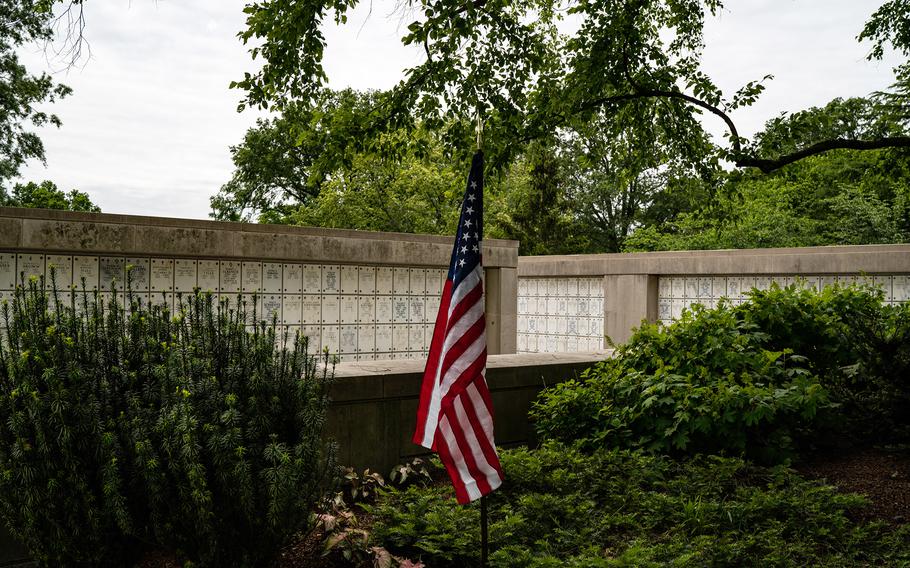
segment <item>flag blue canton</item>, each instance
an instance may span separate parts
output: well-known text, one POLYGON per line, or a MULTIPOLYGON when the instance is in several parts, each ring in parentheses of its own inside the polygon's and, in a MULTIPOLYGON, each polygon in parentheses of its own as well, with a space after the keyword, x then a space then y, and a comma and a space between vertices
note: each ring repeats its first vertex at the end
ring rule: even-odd
POLYGON ((477 152, 474 156, 461 208, 461 212, 448 277, 453 283, 453 287, 457 287, 464 277, 471 273, 481 261, 481 243, 483 236, 482 224, 483 214, 483 157, 481 152, 477 152))

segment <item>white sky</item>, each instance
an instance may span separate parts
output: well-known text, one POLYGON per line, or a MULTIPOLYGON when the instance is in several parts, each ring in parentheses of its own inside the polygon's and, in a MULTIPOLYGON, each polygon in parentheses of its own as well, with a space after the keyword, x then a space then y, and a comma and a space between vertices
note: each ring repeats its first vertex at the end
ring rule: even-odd
MULTIPOLYGON (((63 119, 63 128, 41 130, 47 153, 47 167, 34 163, 25 169, 24 180, 52 179, 60 188, 85 190, 104 212, 195 218, 207 218, 210 198, 232 174, 229 146, 237 143, 260 114, 254 111, 235 112, 242 93, 226 87, 255 66, 236 35, 244 26, 243 0, 195 0, 191 2, 137 0, 114 2, 97 0, 85 3, 92 56, 83 66, 55 76, 74 89, 74 94, 49 108, 63 119)), ((824 103, 837 96, 865 95, 890 85, 895 58, 880 64, 864 61, 868 47, 854 41, 867 17, 883 2, 864 0, 728 0, 725 12, 707 25, 704 69, 726 92, 769 73, 776 76, 756 105, 733 114, 742 134, 748 136, 781 111, 793 111, 824 103)), ((358 9, 344 30, 329 26, 326 64, 332 87, 387 88, 399 81, 402 69, 419 62, 420 53, 400 46, 403 27, 396 17, 387 18, 395 1, 375 0, 369 19, 366 8, 358 9)), ((44 52, 35 46, 22 54, 31 71, 59 69, 59 63, 48 64, 44 52)), ((709 122, 712 131, 720 133, 722 128, 709 122)))

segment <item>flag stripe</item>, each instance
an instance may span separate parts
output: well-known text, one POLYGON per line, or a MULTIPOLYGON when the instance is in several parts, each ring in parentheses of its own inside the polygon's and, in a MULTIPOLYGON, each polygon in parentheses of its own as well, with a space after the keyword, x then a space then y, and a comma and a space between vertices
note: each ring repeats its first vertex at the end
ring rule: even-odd
POLYGON ((467 406, 464 402, 466 392, 454 399, 453 407, 475 462, 486 487, 490 487, 490 480, 498 478, 499 474, 490 464, 498 459, 489 446, 489 441, 480 426, 479 422, 474 414, 469 400, 467 406), (471 406, 471 413, 467 410, 471 406))

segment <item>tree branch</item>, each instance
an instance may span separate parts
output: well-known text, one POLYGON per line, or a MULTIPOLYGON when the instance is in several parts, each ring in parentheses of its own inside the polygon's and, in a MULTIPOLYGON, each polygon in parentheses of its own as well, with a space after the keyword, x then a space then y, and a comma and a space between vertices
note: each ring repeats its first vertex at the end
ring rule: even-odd
POLYGON ((721 109, 697 98, 678 91, 666 91, 654 89, 638 89, 633 93, 605 97, 591 101, 583 105, 580 109, 588 109, 604 105, 621 103, 644 98, 671 98, 681 100, 704 109, 721 118, 726 124, 731 136, 733 163, 740 168, 754 167, 767 174, 802 159, 836 149, 868 150, 910 147, 910 137, 906 136, 887 137, 870 140, 863 140, 838 138, 821 141, 800 150, 771 159, 761 158, 744 154, 737 128, 731 118, 721 109))
POLYGON ((739 167, 754 167, 765 173, 769 173, 802 159, 836 149, 871 150, 889 148, 899 148, 910 147, 910 137, 904 136, 888 137, 870 140, 844 139, 840 138, 821 141, 798 151, 783 155, 775 159, 764 159, 751 156, 743 156, 734 160, 735 165, 739 167))

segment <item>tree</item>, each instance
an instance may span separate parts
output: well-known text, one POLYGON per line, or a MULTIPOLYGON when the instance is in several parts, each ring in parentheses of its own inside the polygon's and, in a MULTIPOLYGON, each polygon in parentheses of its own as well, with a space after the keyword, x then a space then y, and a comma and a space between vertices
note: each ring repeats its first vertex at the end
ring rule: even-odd
MULTIPOLYGON (((756 100, 770 76, 745 84, 733 94, 724 94, 700 68, 705 17, 721 10, 721 0, 599 0, 588 2, 525 0, 420 0, 401 4, 402 18, 412 18, 402 43, 424 48, 425 61, 408 70, 398 85, 378 98, 376 106, 361 121, 364 131, 376 136, 415 113, 429 128, 446 127, 456 142, 467 138, 475 109, 484 113, 491 140, 501 141, 492 151, 494 164, 508 160, 523 142, 552 134, 557 129, 600 112, 608 118, 625 114, 633 116, 636 128, 643 131, 657 122, 673 133, 683 149, 687 138, 701 139, 700 113, 708 113, 725 123, 727 143, 714 157, 727 159, 738 166, 770 172, 801 159, 835 149, 869 149, 910 146, 910 139, 903 130, 888 136, 807 140, 805 145, 783 154, 765 154, 761 145, 741 137, 729 113, 756 100), (581 22, 576 33, 562 34, 557 26, 567 15, 581 22)), ((253 42, 251 54, 264 60, 262 68, 233 84, 246 92, 244 105, 284 108, 318 99, 327 78, 321 62, 326 42, 320 28, 329 13, 341 24, 358 0, 260 0, 246 5, 247 29, 239 34, 244 42, 253 42)), ((873 42, 869 58, 880 58, 888 45, 906 55, 910 52, 910 0, 890 0, 873 14, 858 39, 873 42)), ((898 70, 899 83, 909 75, 906 65, 898 70)), ((695 160, 705 158, 695 149, 686 159, 695 160)))
POLYGON ((487 222, 487 236, 519 240, 520 246, 519 253, 523 255, 562 254, 586 251, 589 247, 589 242, 577 224, 575 207, 567 193, 565 165, 558 155, 557 140, 539 140, 530 144, 526 150, 507 171, 489 180, 487 184, 492 190, 488 191, 487 222))
POLYGON ((0 0, 0 189, 6 188, 10 180, 16 178, 25 162, 34 159, 45 161, 44 147, 39 137, 29 128, 52 124, 59 127, 61 123, 58 117, 38 109, 39 105, 52 102, 71 93, 67 86, 55 84, 48 74, 32 75, 19 61, 15 50, 25 44, 36 41, 48 40, 53 36, 49 23, 50 15, 48 2, 33 0, 0 0))
POLYGON ((460 162, 443 153, 438 137, 425 129, 402 129, 389 133, 381 139, 371 140, 360 137, 356 117, 375 103, 376 93, 346 90, 325 93, 318 102, 308 107, 294 107, 277 118, 260 121, 247 132, 242 143, 231 148, 235 171, 232 177, 211 200, 213 217, 226 220, 257 220, 262 222, 386 231, 440 233, 450 231, 457 219, 457 208, 461 187, 460 162))
POLYGON ((67 193, 61 190, 51 181, 45 181, 39 184, 32 182, 21 184, 16 184, 13 189, 12 196, 0 188, 0 205, 14 207, 41 208, 71 211, 100 212, 100 208, 92 202, 87 193, 81 192, 74 189, 67 193))
MULTIPOLYGON (((842 149, 806 158, 768 175, 748 171, 727 173, 712 212, 683 208, 678 215, 639 229, 626 241, 627 250, 670 250, 779 247, 910 242, 910 151, 900 148, 857 153, 842 149)), ((772 119, 756 137, 759 142, 780 151, 799 146, 807 138, 865 132, 887 133, 894 128, 890 116, 875 114, 875 101, 856 99, 836 99, 823 106, 772 119)))

